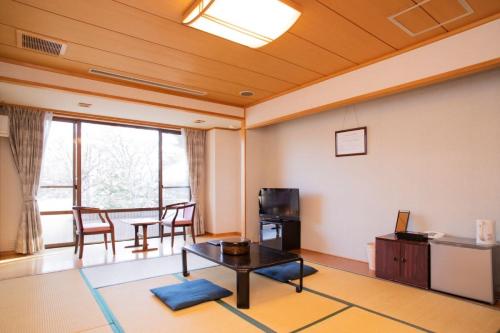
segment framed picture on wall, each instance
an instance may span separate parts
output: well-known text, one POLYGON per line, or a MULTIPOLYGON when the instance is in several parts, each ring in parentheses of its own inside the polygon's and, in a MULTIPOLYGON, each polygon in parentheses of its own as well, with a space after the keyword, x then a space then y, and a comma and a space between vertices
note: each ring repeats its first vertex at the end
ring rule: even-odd
POLYGON ((367 155, 367 127, 360 127, 351 129, 336 131, 335 134, 335 153, 336 157, 363 155, 367 155))

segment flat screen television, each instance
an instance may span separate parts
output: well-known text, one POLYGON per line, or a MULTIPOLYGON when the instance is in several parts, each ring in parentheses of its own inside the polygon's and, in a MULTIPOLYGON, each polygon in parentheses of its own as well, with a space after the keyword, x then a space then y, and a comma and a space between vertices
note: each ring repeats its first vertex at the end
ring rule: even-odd
POLYGON ((287 188, 262 188, 259 193, 259 214, 261 219, 284 220, 296 221, 300 219, 299 193, 299 189, 287 188))

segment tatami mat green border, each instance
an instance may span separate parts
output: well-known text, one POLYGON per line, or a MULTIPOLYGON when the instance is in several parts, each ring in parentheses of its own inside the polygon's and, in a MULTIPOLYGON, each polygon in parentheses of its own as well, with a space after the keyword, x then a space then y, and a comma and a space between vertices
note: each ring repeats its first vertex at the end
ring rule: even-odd
MULTIPOLYGON (((351 308, 355 307, 374 314, 397 322, 411 327, 427 333, 432 333, 434 332, 419 326, 379 312, 373 310, 350 302, 321 292, 304 286, 303 291, 312 293, 319 296, 327 298, 346 305, 345 307, 317 320, 292 331, 293 333, 298 332, 313 326, 339 314, 351 308)), ((119 322, 99 292, 97 288, 93 288, 82 270, 79 270, 82 277, 111 327, 115 333, 122 333, 124 331, 119 322)), ((277 332, 271 328, 249 316, 238 309, 222 300, 218 300, 215 302, 223 307, 264 332, 269 333, 277 332)), ((176 278, 180 281, 188 281, 181 273, 175 273, 173 274, 167 274, 176 278)), ((298 285, 292 282, 287 282, 292 285, 296 286, 298 285)), ((128 281, 120 284, 135 282, 133 281, 128 281)), ((330 269, 335 269, 330 267, 324 266, 330 269)), ((196 270, 207 269, 205 268, 201 268, 196 270)))
POLYGON ((315 325, 324 321, 353 307, 351 305, 347 305, 347 306, 332 313, 326 316, 308 324, 293 331, 290 333, 296 333, 315 325))
POLYGON ((93 288, 81 268, 79 271, 82 278, 92 294, 95 300, 99 306, 108 323, 112 329, 114 333, 124 333, 124 331, 117 319, 114 315, 109 307, 97 289, 93 288))
MULTIPOLYGON (((235 314, 244 320, 248 322, 263 331, 267 333, 275 333, 277 332, 273 330, 262 323, 249 316, 242 312, 238 309, 223 301, 224 300, 218 299, 220 300, 216 300, 216 303, 222 306, 226 309, 235 314)), ((181 274, 183 273, 177 273, 172 275, 181 281, 189 281, 181 274)))
MULTIPOLYGON (((424 291, 434 294, 443 296, 452 299, 464 302, 478 306, 487 308, 495 310, 500 312, 500 308, 496 306, 492 306, 491 304, 487 304, 481 301, 476 300, 447 293, 431 289, 427 289, 424 291)), ((361 273, 347 270, 349 269, 338 268, 326 265, 327 264, 307 260, 308 263, 324 267, 330 269, 336 270, 355 275, 377 280, 381 280, 382 279, 375 276, 372 276, 361 273)), ((422 289, 420 288, 405 284, 394 282, 400 285, 409 288, 413 288, 422 289)), ((500 328, 499 330, 495 333, 500 333, 500 328)), ((304 264, 306 261, 304 259, 304 264)))
MULTIPOLYGON (((350 308, 355 307, 377 315, 400 323, 411 327, 427 333, 435 333, 432 331, 411 323, 376 311, 350 302, 303 286, 303 291, 309 292, 319 296, 327 298, 346 305, 346 307, 297 329, 291 332, 299 332, 314 325, 341 313, 350 308)), ((222 305, 242 318, 265 332, 275 332, 275 331, 238 310, 238 309, 219 299, 218 303, 222 305)), ((172 274, 181 281, 186 281, 187 279, 180 273, 172 274)), ((298 285, 292 282, 287 283, 297 287, 298 285)))
MULTIPOLYGON (((311 289, 312 288, 303 287, 303 290, 332 300, 346 304, 349 307, 355 307, 377 315, 394 321, 398 322, 427 333, 435 333, 432 331, 419 326, 388 315, 384 314, 368 308, 352 303, 330 295, 311 289)), ((298 285, 292 282, 287 282, 292 285, 296 286, 298 285)), ((334 315, 333 313, 330 317, 334 315)))

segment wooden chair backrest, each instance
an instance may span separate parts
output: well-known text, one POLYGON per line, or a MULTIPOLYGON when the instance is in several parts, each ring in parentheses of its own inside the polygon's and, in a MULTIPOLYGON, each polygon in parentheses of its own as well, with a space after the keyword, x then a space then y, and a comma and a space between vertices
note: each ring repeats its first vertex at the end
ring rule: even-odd
POLYGON ((72 208, 73 214, 76 224, 76 228, 79 233, 84 231, 84 223, 82 215, 85 214, 98 214, 99 218, 100 219, 102 223, 109 223, 112 227, 112 223, 107 215, 107 213, 98 208, 90 207, 75 206, 73 207, 72 208))
POLYGON ((196 203, 192 202, 183 202, 181 203, 177 203, 165 206, 165 210, 162 216, 162 221, 166 216, 167 212, 170 210, 174 210, 176 211, 172 220, 174 223, 176 219, 181 218, 191 220, 191 222, 194 222, 195 211, 196 207, 196 203))
POLYGON ((185 205, 184 205, 182 209, 182 218, 189 220, 194 221, 194 216, 196 205, 196 203, 190 203, 185 205))

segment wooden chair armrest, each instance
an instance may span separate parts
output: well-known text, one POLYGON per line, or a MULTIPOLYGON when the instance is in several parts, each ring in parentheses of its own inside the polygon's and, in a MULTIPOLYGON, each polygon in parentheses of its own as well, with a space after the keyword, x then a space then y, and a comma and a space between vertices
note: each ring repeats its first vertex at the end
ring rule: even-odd
POLYGON ((176 203, 165 206, 166 209, 170 209, 177 208, 179 206, 180 206, 190 203, 188 202, 178 202, 180 203, 176 203))
POLYGON ((112 229, 113 227, 114 229, 114 225, 112 221, 109 216, 109 213, 107 211, 103 210, 102 212, 104 213, 105 218, 107 221, 107 223, 109 223, 112 229))
POLYGON ((184 202, 186 203, 177 204, 176 207, 178 209, 183 209, 195 206, 197 204, 193 202, 184 202))
POLYGON ((163 207, 164 211, 161 217, 161 220, 163 220, 166 216, 168 210, 177 210, 176 215, 177 215, 179 207, 177 206, 183 205, 189 202, 179 202, 181 203, 176 203, 168 205, 167 204, 164 208, 163 207))

